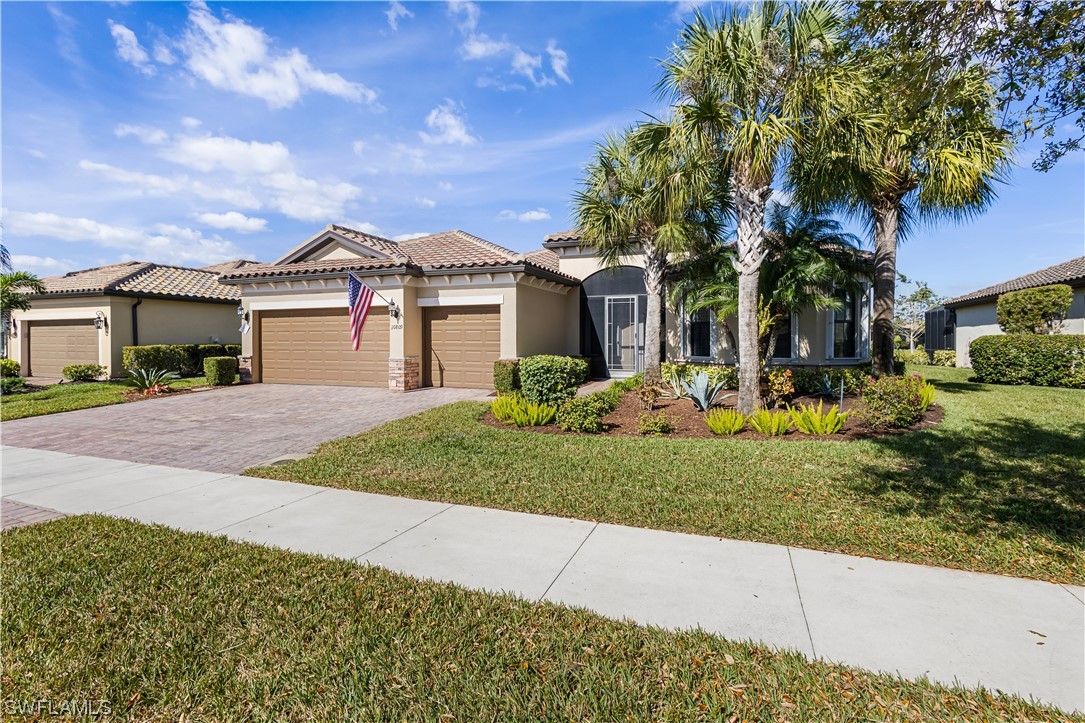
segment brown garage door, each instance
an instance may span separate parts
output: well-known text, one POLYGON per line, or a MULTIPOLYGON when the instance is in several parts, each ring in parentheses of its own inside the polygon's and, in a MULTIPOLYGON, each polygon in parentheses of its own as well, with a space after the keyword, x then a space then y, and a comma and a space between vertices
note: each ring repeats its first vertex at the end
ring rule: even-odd
POLYGON ((469 388, 493 388, 493 363, 500 358, 500 308, 496 306, 472 307, 431 307, 424 310, 424 355, 423 384, 427 386, 439 386, 469 388))
POLYGON ((347 308, 260 311, 260 342, 262 381, 272 383, 315 384, 388 387, 389 323, 386 309, 372 308, 363 328, 359 351, 352 351, 347 308))
POLYGON ((35 321, 30 323, 28 374, 41 377, 61 377, 63 367, 73 364, 99 364, 98 343, 98 333, 93 320, 83 320, 35 321))

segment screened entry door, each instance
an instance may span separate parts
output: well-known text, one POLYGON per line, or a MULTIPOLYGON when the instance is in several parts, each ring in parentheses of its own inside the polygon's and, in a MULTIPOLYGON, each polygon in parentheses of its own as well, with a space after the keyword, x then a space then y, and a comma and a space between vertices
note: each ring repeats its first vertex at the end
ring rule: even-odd
POLYGON ((622 296, 606 298, 606 313, 607 363, 611 376, 629 376, 639 370, 639 353, 640 343, 637 321, 637 296, 622 296))

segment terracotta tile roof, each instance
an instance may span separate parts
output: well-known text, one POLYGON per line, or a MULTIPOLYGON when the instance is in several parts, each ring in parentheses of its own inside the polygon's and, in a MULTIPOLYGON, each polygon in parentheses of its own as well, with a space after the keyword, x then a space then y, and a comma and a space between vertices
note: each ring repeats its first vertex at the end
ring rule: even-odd
POLYGON ((260 263, 252 260, 238 259, 201 267, 200 270, 218 273, 223 273, 247 266, 260 263))
POLYGON ((346 237, 356 241, 375 250, 389 255, 395 257, 403 258, 403 254, 398 244, 394 241, 343 226, 331 224, 328 228, 346 237))
POLYGON ((459 230, 452 230, 402 242, 398 247, 408 255, 412 262, 425 267, 442 268, 460 268, 517 264, 523 262, 523 257, 510 250, 459 230))
POLYGON ((396 259, 361 257, 351 258, 325 259, 313 261, 295 262, 287 264, 256 264, 222 275, 222 279, 232 279, 261 278, 326 273, 341 273, 353 270, 364 270, 398 268, 405 268, 406 264, 396 259))
POLYGON ((569 229, 571 230, 562 231, 547 235, 544 239, 544 243, 558 243, 575 241, 579 241, 582 237, 581 232, 577 229, 569 229))
POLYGON ((217 272, 185 267, 170 266, 146 262, 131 261, 73 272, 62 276, 43 278, 47 294, 98 292, 117 292, 145 294, 151 296, 181 297, 214 300, 238 300, 240 295, 236 289, 219 283, 217 272))
POLYGON ((1059 283, 1075 286, 1085 285, 1085 256, 1083 256, 991 286, 945 301, 945 306, 958 306, 966 303, 991 300, 1006 292, 1059 283))
POLYGON ((549 249, 540 249, 526 253, 526 257, 529 262, 555 272, 560 273, 560 265, 559 258, 556 253, 549 249))

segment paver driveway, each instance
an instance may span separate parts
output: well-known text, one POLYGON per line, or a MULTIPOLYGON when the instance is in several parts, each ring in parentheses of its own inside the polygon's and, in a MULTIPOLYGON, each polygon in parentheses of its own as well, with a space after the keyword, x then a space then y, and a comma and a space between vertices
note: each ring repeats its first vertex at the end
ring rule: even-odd
POLYGON ((259 384, 9 421, 0 425, 3 444, 209 471, 234 473, 284 455, 307 453, 321 442, 361 432, 383 423, 455 401, 486 398, 487 392, 479 390, 431 388, 404 393, 372 388, 259 384))

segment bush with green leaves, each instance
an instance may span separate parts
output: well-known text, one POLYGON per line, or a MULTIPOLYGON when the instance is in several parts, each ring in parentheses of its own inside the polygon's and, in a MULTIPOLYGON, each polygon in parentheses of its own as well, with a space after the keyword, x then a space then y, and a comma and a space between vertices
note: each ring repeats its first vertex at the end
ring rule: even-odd
POLYGON ((921 387, 920 392, 920 403, 921 409, 925 412, 927 411, 933 402, 936 394, 936 389, 933 384, 928 382, 921 387))
POLYGON ((510 360, 499 360, 494 362, 493 371, 493 377, 494 389, 500 394, 510 394, 519 391, 521 387, 519 368, 519 360, 514 359, 510 360))
POLYGON ((589 379, 589 366, 587 360, 573 357, 549 355, 539 355, 524 358, 520 362, 521 391, 529 402, 559 406, 575 395, 579 386, 589 379))
POLYGON ((935 350, 933 353, 933 358, 931 363, 935 366, 954 367, 956 366, 956 350, 944 349, 942 350, 935 350))
POLYGON ((766 409, 759 409, 747 418, 747 423, 750 428, 766 436, 782 436, 792 429, 792 421, 789 414, 785 411, 780 410, 772 412, 766 409))
POLYGON ((996 384, 1022 384, 1076 388, 1085 388, 1085 335, 1051 335, 1015 334, 984 336, 972 341, 969 348, 973 371, 978 381, 996 384))
POLYGON ((874 429, 901 428, 910 426, 922 420, 925 409, 922 404, 924 381, 919 375, 886 375, 875 379, 873 377, 864 387, 861 398, 862 407, 859 413, 863 420, 874 429))
POLYGON ((25 379, 18 376, 0 377, 0 393, 9 394, 22 390, 26 385, 25 379))
POLYGON ((863 385, 870 375, 870 364, 850 367, 823 366, 819 367, 803 367, 793 368, 793 381, 797 394, 814 394, 825 393, 826 378, 833 394, 839 394, 840 382, 844 381, 845 393, 857 393, 861 391, 863 385))
POLYGON ((521 403, 522 398, 515 394, 508 395, 501 394, 491 402, 491 411, 498 420, 504 422, 512 422, 513 412, 517 405, 521 403))
POLYGON ((605 431, 606 426, 602 419, 615 408, 617 401, 613 401, 605 392, 597 392, 585 396, 575 397, 566 401, 558 410, 557 421, 562 430, 572 432, 595 434, 605 431))
POLYGON ((1010 292, 1000 295, 997 301, 997 317, 1000 328, 1007 334, 1058 334, 1073 300, 1073 291, 1070 286, 1063 284, 1053 284, 1010 292))
POLYGON ((767 385, 769 394, 776 403, 788 399, 795 394, 796 389, 794 383, 793 370, 785 368, 776 368, 768 372, 767 377, 767 385))
POLYGON ((203 360, 203 368, 208 384, 215 386, 222 386, 229 385, 233 383, 238 371, 238 361, 236 357, 228 356, 220 356, 218 357, 209 357, 203 360))
POLYGON ((737 389, 738 383, 738 369, 734 366, 712 365, 700 365, 680 363, 662 362, 660 368, 660 374, 663 380, 673 387, 673 382, 680 382, 689 381, 696 372, 703 372, 707 374, 711 383, 715 385, 720 385, 724 389, 737 389))
POLYGON ((21 367, 18 361, 4 357, 6 358, 0 358, 0 378, 17 377, 19 374, 21 367))
POLYGON ((641 413, 638 420, 639 424, 639 433, 642 435, 651 435, 656 436, 673 433, 674 429, 673 423, 663 410, 654 414, 650 412, 645 412, 641 413))
POLYGON ((183 377, 199 376, 203 373, 205 358, 231 356, 236 358, 241 352, 240 345, 206 344, 168 344, 153 345, 128 346, 122 347, 122 362, 125 368, 162 369, 173 371, 183 377))
POLYGON ((133 368, 127 370, 129 384, 145 394, 156 394, 164 391, 168 391, 170 383, 181 378, 176 372, 163 369, 153 369, 133 368))
POLYGON ((104 366, 97 364, 74 364, 63 367, 62 373, 65 378, 72 382, 86 382, 98 380, 105 374, 106 370, 104 366))
POLYGON ((704 416, 707 425, 713 434, 730 436, 741 432, 746 426, 746 416, 737 410, 733 409, 716 408, 707 412, 704 416))
POLYGON ((241 355, 242 351, 241 345, 237 344, 224 344, 224 355, 237 357, 241 355))
POLYGON ((908 363, 920 365, 926 365, 930 364, 930 358, 922 345, 917 345, 914 350, 904 349, 896 349, 894 353, 894 361, 900 363, 908 363))
POLYGON ((797 409, 789 408, 788 413, 795 429, 804 434, 820 436, 835 434, 843 430, 848 414, 840 412, 838 405, 833 405, 827 412, 823 408, 823 401, 819 401, 816 409, 812 404, 802 405, 797 409))
POLYGON ((553 405, 531 403, 520 394, 501 395, 491 403, 491 410, 496 418, 506 423, 514 424, 518 427, 535 426, 541 426, 552 423, 557 415, 557 407, 553 405))

